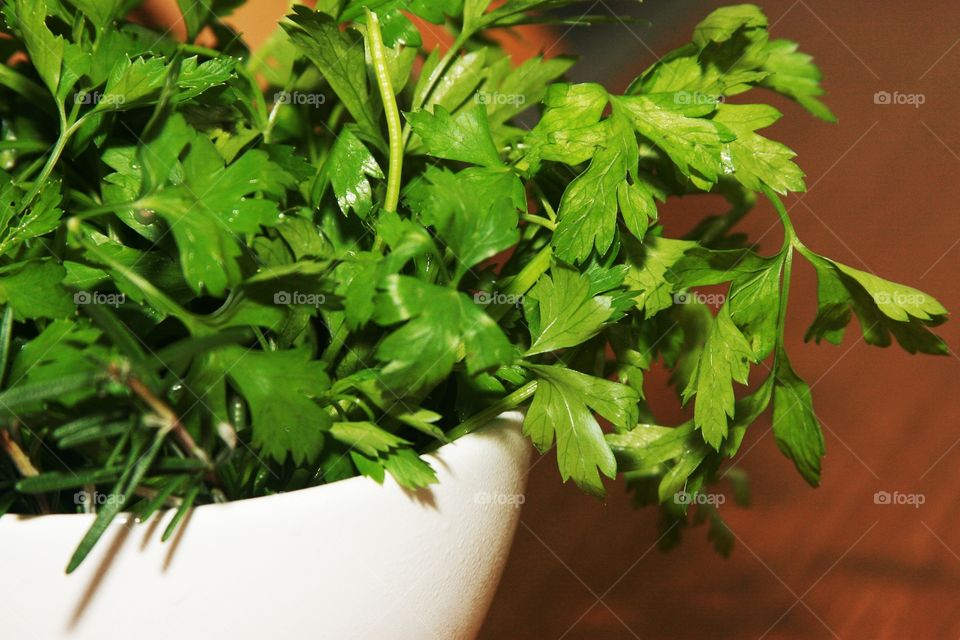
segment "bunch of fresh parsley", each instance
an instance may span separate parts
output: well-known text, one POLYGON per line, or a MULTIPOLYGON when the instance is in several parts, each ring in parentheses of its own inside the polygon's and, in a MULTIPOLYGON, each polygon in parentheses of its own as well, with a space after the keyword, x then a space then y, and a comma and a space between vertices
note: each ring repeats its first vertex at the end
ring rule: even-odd
MULTIPOLYGON (((604 495, 603 479, 622 471, 642 502, 660 502, 667 525, 686 520, 688 503, 674 495, 699 492, 737 450, 749 425, 772 403, 775 441, 809 483, 818 484, 823 441, 807 386, 792 369, 782 340, 792 264, 797 254, 812 263, 819 277, 819 311, 807 337, 838 343, 854 313, 867 342, 886 346, 894 338, 910 352, 943 353, 946 346, 929 331, 947 312, 932 297, 820 256, 800 242, 777 195, 805 190, 792 150, 759 134, 782 115, 774 108, 749 100, 764 89, 786 95, 827 121, 817 69, 792 41, 769 39, 767 18, 752 4, 717 10, 696 27, 691 43, 663 57, 617 96, 596 84, 564 84, 568 58, 512 60, 488 37, 490 30, 565 20, 549 11, 578 0, 319 0, 315 10, 295 5, 273 38, 253 52, 221 20, 237 0, 180 0, 189 40, 184 44, 126 19, 138 0, 4 0, 0 100, 0 413, 0 514, 96 511, 95 522, 68 565, 75 569, 121 509, 146 519, 163 507, 177 508, 168 537, 192 505, 294 490, 361 474, 419 489, 436 480, 420 453, 479 428, 503 410, 526 406, 525 432, 542 452, 555 446, 560 474, 594 495, 604 495), (658 221, 658 202, 697 193, 722 193, 730 212, 707 218, 685 239, 666 238, 658 221), (679 426, 659 426, 644 400, 644 373, 659 360, 673 372, 672 384, 693 409, 693 419, 679 426), (764 257, 732 230, 758 194, 772 201, 786 232, 781 251, 764 257), (450 50, 424 50, 417 23, 452 32, 450 50), (705 285, 728 285, 725 302, 715 314, 693 291, 705 285), (734 387, 746 384, 752 366, 762 381, 738 400, 734 387), (540 113, 532 130, 521 127, 516 117, 531 109, 540 113)), ((730 544, 715 511, 702 507, 718 547, 730 544)))

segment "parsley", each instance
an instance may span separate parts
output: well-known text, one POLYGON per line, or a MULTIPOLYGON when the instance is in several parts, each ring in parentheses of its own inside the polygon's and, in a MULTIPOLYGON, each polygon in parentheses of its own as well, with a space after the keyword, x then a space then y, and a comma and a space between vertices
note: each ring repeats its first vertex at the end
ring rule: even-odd
MULTIPOLYGON (((125 19, 137 1, 4 0, 2 32, 9 63, 0 70, 0 413, 4 451, 0 459, 0 512, 75 512, 74 491, 108 491, 124 497, 102 508, 68 565, 75 569, 121 509, 146 517, 166 506, 179 505, 166 539, 194 504, 274 494, 361 474, 416 490, 437 481, 423 453, 481 427, 504 410, 527 407, 524 431, 543 453, 555 448, 560 475, 597 497, 619 472, 642 502, 660 503, 666 524, 687 521, 687 504, 675 496, 702 491, 737 452, 748 427, 771 406, 776 444, 810 484, 819 484, 824 444, 808 386, 790 365, 784 335, 793 262, 802 257, 817 270, 819 308, 806 338, 839 344, 854 315, 867 343, 938 355, 948 350, 933 331, 947 312, 932 296, 820 256, 798 239, 778 196, 806 189, 792 150, 762 133, 782 116, 758 89, 776 91, 830 122, 816 65, 789 40, 769 40, 767 17, 752 4, 716 10, 695 28, 690 43, 661 58, 618 96, 598 84, 564 82, 570 59, 513 61, 487 37, 487 29, 555 19, 550 10, 579 0, 377 0, 323 0, 314 11, 298 4, 260 51, 250 52, 219 20, 237 1, 180 2, 189 42, 178 42, 125 19), (669 197, 719 193, 731 203, 730 213, 706 219, 685 239, 664 237, 657 206, 669 197), (679 426, 660 425, 644 399, 646 372, 661 359, 693 417, 679 426), (733 227, 761 195, 772 202, 786 233, 776 254, 762 257, 733 227), (411 15, 453 32, 449 51, 426 51, 411 15), (725 302, 712 310, 694 294, 703 286, 726 287, 725 302), (194 41, 200 31, 215 34, 211 48, 194 41)), ((731 536, 714 509, 697 510, 718 550, 729 551, 731 536)))

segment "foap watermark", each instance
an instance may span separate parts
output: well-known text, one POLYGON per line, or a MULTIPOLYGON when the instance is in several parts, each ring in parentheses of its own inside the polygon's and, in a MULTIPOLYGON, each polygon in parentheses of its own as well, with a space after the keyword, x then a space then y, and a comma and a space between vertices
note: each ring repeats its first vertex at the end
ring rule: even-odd
POLYGON ((117 94, 104 93, 100 91, 94 91, 90 92, 79 92, 74 95, 75 102, 80 105, 91 106, 104 105, 118 107, 123 105, 126 100, 125 96, 117 94))
POLYGON ((892 293, 886 292, 880 292, 873 295, 874 302, 879 305, 891 304, 895 304, 899 306, 916 306, 925 304, 927 301, 927 296, 919 292, 907 292, 897 291, 892 293))
POLYGON ((489 105, 500 105, 523 106, 527 101, 527 97, 523 94, 510 94, 506 93, 478 91, 475 95, 475 101, 480 104, 489 105))
POLYGON ((687 505, 707 505, 715 507, 721 507, 726 501, 726 495, 717 493, 706 493, 700 492, 690 493, 684 490, 682 490, 674 494, 673 499, 676 504, 687 505))
POLYGON ((126 497, 122 494, 80 491, 77 491, 74 495, 74 504, 80 506, 95 506, 99 507, 116 504, 123 505, 126 501, 126 497))
POLYGON ((874 504, 883 505, 906 505, 918 508, 926 502, 925 494, 919 493, 904 493, 897 491, 890 492, 886 491, 879 491, 874 494, 873 498, 874 504))
POLYGON ((511 506, 515 508, 519 508, 524 504, 526 499, 524 494, 508 494, 496 492, 490 492, 482 491, 474 494, 474 500, 475 504, 486 505, 511 506))
POLYGON ((95 291, 76 291, 73 296, 75 305, 93 305, 110 306, 117 308, 126 303, 126 295, 122 293, 106 293, 95 291))
POLYGON ((726 300, 726 295, 722 293, 707 293, 686 290, 675 293, 673 297, 674 304, 686 305, 687 304, 700 304, 716 308, 722 307, 726 300))
POLYGON ((926 102, 926 98, 925 94, 919 93, 902 93, 898 91, 891 92, 885 91, 879 91, 874 94, 874 103, 878 105, 906 105, 918 108, 926 102))
POLYGON ((474 296, 474 302, 479 305, 485 306, 492 305, 503 305, 520 306, 523 302, 523 295, 506 294, 501 292, 478 291, 474 296))
POLYGON ((326 297, 324 294, 310 293, 295 291, 291 292, 281 291, 274 294, 274 304, 281 305, 311 306, 318 308, 326 303, 326 297))
POLYGON ((712 104, 714 105, 725 102, 725 96, 719 95, 706 94, 698 92, 679 91, 674 93, 674 102, 678 105, 707 105, 712 104))
POLYGON ((326 103, 326 98, 325 94, 321 93, 301 92, 297 91, 290 92, 286 91, 281 91, 274 94, 274 100, 275 104, 310 106, 318 108, 326 103))

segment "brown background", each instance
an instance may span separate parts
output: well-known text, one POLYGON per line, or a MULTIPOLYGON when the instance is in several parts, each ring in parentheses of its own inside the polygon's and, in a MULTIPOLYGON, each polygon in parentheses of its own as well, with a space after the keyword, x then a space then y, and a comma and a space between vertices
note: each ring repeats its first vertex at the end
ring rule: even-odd
MULTIPOLYGON (((721 510, 739 541, 730 559, 718 557, 706 542, 704 528, 689 530, 681 547, 665 554, 652 547, 656 537, 655 512, 634 510, 619 484, 602 504, 559 482, 552 454, 531 469, 529 494, 507 571, 481 637, 529 639, 957 638, 960 634, 960 500, 959 357, 911 357, 898 350, 867 347, 852 326, 842 347, 804 345, 801 337, 815 310, 815 278, 802 261, 791 294, 790 351, 796 370, 813 385, 817 412, 824 425, 828 452, 821 489, 809 489, 775 449, 768 415, 752 427, 736 464, 752 477, 753 505, 747 510, 727 504, 721 510), (921 508, 873 504, 878 490, 924 494, 921 508)), ((786 117, 770 134, 795 149, 808 176, 809 193, 787 202, 801 238, 814 250, 855 267, 922 288, 953 310, 960 309, 960 214, 960 128, 956 123, 960 94, 960 6, 953 2, 770 0, 760 3, 770 17, 774 36, 799 40, 824 68, 829 103, 841 120, 835 126, 813 120, 793 104, 777 101, 786 117), (921 107, 873 104, 875 91, 924 94, 921 107)), ((590 37, 554 44, 559 34, 547 37, 538 48, 585 53, 577 78, 606 79, 609 87, 621 90, 634 74, 689 37, 691 27, 719 2, 648 0, 643 10, 652 22, 593 29, 590 37)), ((715 200, 698 198, 667 207, 661 214, 671 230, 682 230, 702 215, 717 213, 715 200)), ((259 0, 243 11, 237 22, 257 40, 286 3, 259 0)), ((770 252, 782 239, 771 211, 765 206, 742 225, 770 252)), ((652 400, 671 419, 680 418, 672 392, 651 390, 652 400)), ((941 329, 955 355, 960 341, 960 324, 941 329)), ((607 12, 607 4, 596 2, 593 12, 607 12)))

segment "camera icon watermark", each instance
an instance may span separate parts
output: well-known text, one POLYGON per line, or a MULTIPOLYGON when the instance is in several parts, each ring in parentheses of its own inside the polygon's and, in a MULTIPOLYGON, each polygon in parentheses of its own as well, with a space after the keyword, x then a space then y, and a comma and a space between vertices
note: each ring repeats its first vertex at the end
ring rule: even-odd
POLYGON ((281 305, 312 306, 316 308, 323 306, 326 302, 326 298, 325 294, 307 293, 295 291, 291 292, 283 291, 275 293, 273 299, 275 305, 281 305))
POLYGON ((919 93, 902 93, 898 91, 891 92, 885 91, 879 91, 874 94, 873 100, 876 105, 906 105, 918 108, 926 102, 926 98, 925 94, 919 93))
POLYGON ((873 497, 874 504, 881 505, 906 505, 918 508, 925 503, 926 499, 925 494, 919 493, 904 493, 897 491, 892 492, 884 491, 877 491, 873 497))
POLYGON ((106 293, 95 291, 78 291, 74 293, 73 300, 76 305, 93 305, 110 306, 117 308, 126 303, 126 295, 122 293, 106 293))
POLYGON ((273 98, 276 104, 309 106, 318 108, 326 103, 326 95, 322 93, 301 92, 297 91, 290 92, 286 91, 281 91, 274 94, 273 98))

